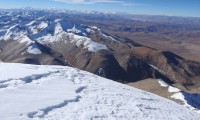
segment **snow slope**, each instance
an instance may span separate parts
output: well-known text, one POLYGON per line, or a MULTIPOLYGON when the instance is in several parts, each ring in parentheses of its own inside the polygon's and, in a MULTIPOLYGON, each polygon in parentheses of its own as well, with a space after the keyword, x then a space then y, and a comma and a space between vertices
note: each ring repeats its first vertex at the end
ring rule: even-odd
POLYGON ((100 119, 119 120, 168 120, 200 120, 200 115, 185 108, 175 103, 168 100, 147 92, 103 78, 97 76, 74 68, 59 66, 41 66, 18 64, 0 63, 0 109, 0 118, 3 120, 18 120, 39 119, 53 120, 57 119, 68 120, 91 120, 95 119, 100 120, 100 119))

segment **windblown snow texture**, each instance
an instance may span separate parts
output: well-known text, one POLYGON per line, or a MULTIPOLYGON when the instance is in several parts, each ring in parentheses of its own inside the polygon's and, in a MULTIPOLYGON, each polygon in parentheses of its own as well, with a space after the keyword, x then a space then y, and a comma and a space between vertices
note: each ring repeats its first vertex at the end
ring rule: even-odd
POLYGON ((71 120, 105 119, 114 120, 147 120, 151 119, 162 120, 199 120, 200 116, 197 114, 173 102, 150 93, 125 85, 103 78, 97 76, 74 68, 57 66, 41 66, 18 64, 0 63, 0 107, 0 118, 3 120, 12 120, 45 119, 50 120, 54 119, 71 120))

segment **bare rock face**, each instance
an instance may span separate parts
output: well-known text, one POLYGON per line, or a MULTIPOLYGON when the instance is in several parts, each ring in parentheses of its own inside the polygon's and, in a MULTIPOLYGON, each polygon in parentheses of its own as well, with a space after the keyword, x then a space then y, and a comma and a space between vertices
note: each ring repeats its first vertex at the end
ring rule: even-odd
MULTIPOLYGON (((65 17, 51 15, 43 18, 37 17, 28 18, 25 16, 20 17, 21 24, 19 24, 19 20, 14 21, 15 25, 10 21, 6 24, 0 26, 2 32, 0 38, 0 60, 4 62, 15 62, 33 64, 44 65, 48 64, 55 65, 61 65, 70 66, 91 72, 95 74, 101 68, 103 69, 103 73, 102 77, 104 77, 124 83, 133 82, 149 78, 161 78, 170 84, 173 84, 179 86, 181 85, 181 89, 187 90, 192 92, 196 92, 200 91, 200 63, 186 60, 183 58, 169 51, 161 51, 141 45, 137 43, 120 43, 117 39, 110 36, 103 32, 98 28, 94 26, 87 26, 71 22, 65 17)), ((6 16, 12 20, 13 16, 6 16)))

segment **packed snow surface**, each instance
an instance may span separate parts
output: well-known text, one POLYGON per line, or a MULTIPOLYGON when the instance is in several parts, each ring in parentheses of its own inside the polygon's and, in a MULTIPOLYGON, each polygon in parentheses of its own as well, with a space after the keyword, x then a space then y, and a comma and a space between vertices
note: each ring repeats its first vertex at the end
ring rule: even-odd
POLYGON ((150 93, 125 85, 106 79, 97 76, 74 68, 58 66, 41 66, 18 64, 0 63, 0 109, 0 118, 3 120, 27 120, 31 119, 42 120, 92 120, 98 120, 102 119, 109 120, 181 120, 200 120, 200 115, 185 108, 173 102, 150 93))

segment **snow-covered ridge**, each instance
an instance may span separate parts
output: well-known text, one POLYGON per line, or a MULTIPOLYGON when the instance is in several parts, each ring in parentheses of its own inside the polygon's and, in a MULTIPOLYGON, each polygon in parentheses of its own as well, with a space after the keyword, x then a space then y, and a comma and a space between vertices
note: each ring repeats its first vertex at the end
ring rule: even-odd
POLYGON ((199 115, 173 102, 150 93, 125 85, 103 78, 97 76, 74 68, 59 66, 41 66, 17 64, 0 63, 0 107, 0 118, 4 120, 10 120, 17 119, 24 120, 35 119, 44 120, 42 119, 50 120, 54 119, 71 120, 84 120, 93 119, 97 120, 101 119, 118 120, 142 120, 147 120, 151 119, 162 120, 198 120, 200 117, 199 115))
POLYGON ((65 25, 61 24, 63 22, 58 22, 60 23, 56 23, 55 26, 54 33, 52 34, 43 35, 43 36, 35 39, 38 41, 44 43, 55 43, 61 41, 65 41, 65 43, 75 43, 77 47, 84 47, 82 48, 89 50, 87 51, 95 52, 99 50, 104 50, 108 49, 106 45, 96 42, 89 38, 85 36, 87 33, 86 34, 84 30, 81 30, 77 29, 75 25, 71 28, 70 29, 66 29, 66 25, 69 23, 63 24, 65 25))
POLYGON ((74 43, 79 47, 84 47, 82 48, 89 50, 87 51, 95 52, 99 50, 108 49, 107 46, 90 38, 89 39, 89 35, 94 34, 97 32, 104 38, 109 40, 116 41, 115 39, 110 36, 108 36, 100 31, 100 29, 95 26, 86 26, 81 24, 77 24, 70 21, 62 14, 62 16, 59 12, 58 15, 54 14, 48 14, 40 13, 39 10, 37 15, 36 12, 27 11, 27 12, 18 13, 12 12, 6 13, 0 12, 0 15, 4 15, 0 18, 0 40, 17 40, 22 42, 26 42, 23 40, 24 36, 28 36, 24 39, 28 39, 33 41, 37 41, 41 43, 51 44, 55 42, 63 41, 63 39, 67 43, 74 43), (71 38, 69 40, 65 39, 67 38, 71 38))

